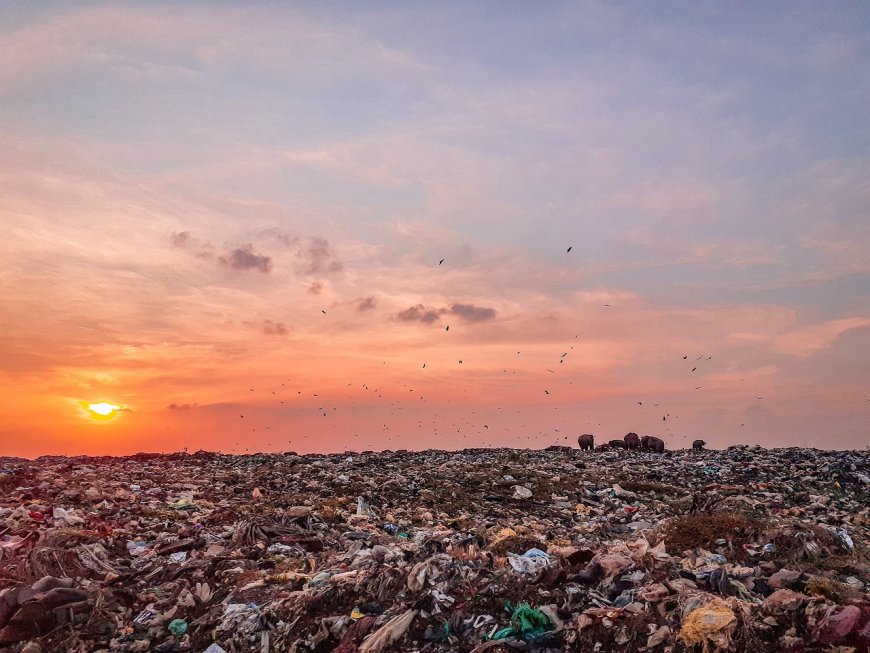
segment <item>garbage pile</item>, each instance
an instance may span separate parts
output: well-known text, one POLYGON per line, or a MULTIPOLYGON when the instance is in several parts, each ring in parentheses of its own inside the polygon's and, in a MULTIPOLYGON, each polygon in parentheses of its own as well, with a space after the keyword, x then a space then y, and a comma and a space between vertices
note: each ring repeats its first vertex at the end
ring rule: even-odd
POLYGON ((554 446, 547 450, 472 449, 456 452, 369 452, 326 455, 266 454, 234 456, 211 453, 0 460, 0 649, 17 651, 206 652, 276 651, 345 653, 482 651, 652 651, 867 651, 870 646, 870 453, 736 447, 723 451, 686 450, 662 453, 638 450, 586 451, 554 446))

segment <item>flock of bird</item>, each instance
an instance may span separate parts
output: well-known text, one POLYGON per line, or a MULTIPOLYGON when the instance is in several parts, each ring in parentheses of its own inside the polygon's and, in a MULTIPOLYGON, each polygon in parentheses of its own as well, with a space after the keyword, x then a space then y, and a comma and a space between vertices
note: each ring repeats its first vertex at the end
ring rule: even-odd
MULTIPOLYGON (((467 398, 468 389, 464 388, 455 405, 453 399, 447 399, 447 404, 454 404, 448 417, 435 412, 430 420, 416 419, 416 431, 423 432, 429 425, 435 446, 443 446, 450 432, 456 443, 481 444, 479 439, 488 437, 491 432, 489 423, 481 423, 476 409, 463 416, 462 404, 467 398)), ((510 411, 498 405, 494 417, 500 422, 507 422, 502 425, 501 445, 506 438, 521 444, 524 439, 534 446, 556 444, 561 441, 568 441, 571 436, 555 426, 550 430, 528 431, 529 427, 519 419, 506 417, 510 411)), ((408 404, 391 392, 385 397, 386 390, 364 383, 357 385, 348 382, 346 387, 360 390, 370 396, 363 400, 364 405, 369 405, 380 400, 385 401, 389 416, 400 416, 408 404)), ((372 447, 378 442, 403 442, 411 434, 406 431, 400 432, 384 422, 379 437, 361 442, 359 433, 348 434, 354 439, 346 441, 345 450, 355 450, 357 446, 372 447)), ((292 379, 286 379, 279 387, 269 390, 275 401, 284 408, 284 415, 295 415, 299 412, 288 403, 290 397, 300 400, 306 400, 307 396, 303 390, 291 390, 286 384, 292 384, 292 379)), ((692 367, 687 374, 694 374, 704 362, 712 360, 712 355, 702 354, 689 361, 689 353, 681 356, 692 367)), ((311 446, 322 433, 315 434, 303 433, 298 437, 286 440, 292 446, 308 442, 311 446)), ((322 405, 316 409, 321 417, 327 418, 340 412, 338 407, 322 405)), ((558 358, 558 365, 564 365, 575 346, 571 343, 558 358)), ((416 389, 398 380, 394 383, 400 387, 390 389, 413 394, 416 389)), ((679 419, 678 415, 672 415, 666 410, 662 410, 661 421, 666 422, 671 419, 679 419)), ((292 431, 297 426, 292 420, 275 431, 292 431)), ((355 395, 350 394, 349 409, 359 405, 355 395)), ((270 432, 274 424, 266 424, 256 420, 261 428, 270 432)), ((272 449, 282 445, 274 438, 266 444, 272 449)), ((249 409, 248 414, 240 413, 238 419, 251 422, 249 409)), ((235 443, 235 447, 249 451, 241 440, 235 443)), ((517 370, 502 368, 502 373, 517 374, 517 370)), ((550 387, 545 387, 541 389, 545 396, 551 396, 550 387)), ((418 392, 416 402, 427 402, 422 394, 418 392)), ((523 416, 522 410, 514 409, 514 416, 523 416)), ((661 401, 650 404, 654 408, 662 407, 661 401)), ((557 374, 554 368, 544 368, 548 373, 557 374)), ((440 268, 447 259, 441 258, 437 264, 440 268)), ((645 403, 639 399, 636 404, 643 409, 645 403)), ((563 426, 570 422, 567 418, 558 423, 563 426)), ((450 324, 444 326, 445 333, 450 332, 450 324)), ((310 393, 312 398, 318 398, 320 393, 310 393)), ((427 362, 422 362, 421 369, 427 369, 427 362)), ((587 426, 596 426, 592 421, 586 421, 587 426)), ((258 426, 251 426, 251 432, 256 432, 258 426)), ((574 247, 569 246, 565 253, 570 253, 574 247)), ((257 392, 256 388, 250 387, 249 392, 257 392)), ((458 359, 457 365, 462 365, 464 360, 458 359)), ((322 315, 327 315, 327 310, 321 309, 322 315)), ((554 406, 552 411, 558 411, 559 406, 554 406)), ((681 438, 688 438, 689 434, 683 434, 681 438)), ((579 339, 579 334, 574 336, 575 341, 579 339)), ((612 304, 603 304, 607 309, 612 304)), ((341 401, 348 401, 346 395, 341 401)), ((518 349, 517 356, 523 353, 518 349)), ((250 408, 256 410, 256 404, 250 408)), ((702 386, 695 386, 696 391, 702 386)))

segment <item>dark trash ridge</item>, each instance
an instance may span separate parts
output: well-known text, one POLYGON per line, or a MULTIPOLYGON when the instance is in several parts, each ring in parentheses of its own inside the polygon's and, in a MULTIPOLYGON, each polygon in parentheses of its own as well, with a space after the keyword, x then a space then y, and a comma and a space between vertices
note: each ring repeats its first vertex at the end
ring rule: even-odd
POLYGON ((142 454, 126 457, 43 457, 34 461, 0 457, 0 649, 18 651, 307 652, 480 651, 668 651, 867 651, 870 647, 870 556, 867 545, 870 522, 870 452, 737 447, 711 452, 698 440, 692 450, 664 451, 652 440, 631 434, 602 446, 580 436, 578 448, 397 451, 309 455, 142 454))

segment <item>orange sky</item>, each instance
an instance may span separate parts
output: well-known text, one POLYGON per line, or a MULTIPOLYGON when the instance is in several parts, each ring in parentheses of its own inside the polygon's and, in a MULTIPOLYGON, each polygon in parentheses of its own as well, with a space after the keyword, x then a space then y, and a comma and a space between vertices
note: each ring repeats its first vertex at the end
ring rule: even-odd
POLYGON ((682 15, 619 6, 518 8, 516 15, 449 3, 432 12, 373 3, 351 9, 193 3, 149 9, 141 4, 0 7, 0 455, 129 453, 143 450, 316 451, 572 443, 585 431, 605 439, 633 431, 661 436, 678 448, 701 436, 713 446, 756 442, 770 446, 865 447, 870 439, 870 219, 870 139, 861 107, 870 102, 870 45, 860 19, 838 10, 820 22, 810 9, 785 18, 761 6, 741 20, 708 14, 682 15), (125 407, 113 420, 94 420, 81 405, 102 400, 125 407))

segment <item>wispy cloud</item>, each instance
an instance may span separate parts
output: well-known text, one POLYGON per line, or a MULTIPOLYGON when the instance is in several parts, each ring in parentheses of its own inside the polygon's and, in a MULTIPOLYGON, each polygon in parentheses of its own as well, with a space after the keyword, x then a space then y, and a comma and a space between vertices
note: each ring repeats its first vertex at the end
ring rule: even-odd
POLYGON ((172 403, 167 406, 167 409, 172 410, 191 410, 197 408, 199 404, 193 403, 172 403))
POLYGON ((343 268, 343 264, 337 257, 334 249, 326 239, 315 236, 300 244, 296 252, 296 258, 300 260, 299 272, 308 275, 333 275, 339 273, 343 268))
POLYGON ((448 307, 430 307, 420 304, 405 309, 396 314, 396 319, 403 322, 420 322, 426 324, 433 323, 444 315, 454 315, 465 321, 472 323, 483 322, 494 319, 497 313, 494 308, 477 306, 473 304, 454 303, 448 307))
POLYGON ((361 312, 369 311, 375 308, 377 304, 377 300, 373 295, 368 297, 360 298, 356 301, 356 311, 361 312))
POLYGON ((764 332, 749 333, 743 332, 730 334, 730 339, 736 342, 751 343, 781 353, 799 357, 807 357, 831 346, 834 341, 846 332, 864 327, 870 326, 870 317, 853 317, 829 321, 819 324, 808 325, 801 328, 785 330, 779 329, 769 329, 764 332))
POLYGON ((399 321, 406 322, 420 322, 425 324, 429 324, 439 319, 444 313, 449 312, 444 308, 431 308, 419 304, 401 311, 395 315, 399 321))
POLYGON ((264 274, 268 274, 272 271, 273 263, 271 257, 266 255, 255 252, 251 243, 231 250, 224 255, 220 256, 218 260, 223 265, 237 271, 243 271, 254 270, 264 274))
POLYGON ((481 307, 470 304, 453 304, 449 309, 450 313, 470 322, 482 322, 496 318, 496 310, 489 307, 481 307))
POLYGON ((171 245, 176 248, 185 250, 197 257, 203 259, 212 259, 214 256, 212 244, 195 236, 188 230, 177 232, 172 232, 169 237, 171 245))
POLYGON ((262 328, 263 333, 267 335, 286 335, 289 333, 286 325, 282 322, 277 322, 267 319, 263 321, 262 328))
POLYGON ((183 248, 187 247, 191 240, 191 235, 189 231, 183 231, 181 232, 173 232, 170 236, 170 241, 172 245, 179 248, 183 248))

